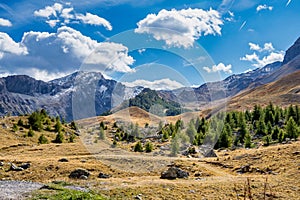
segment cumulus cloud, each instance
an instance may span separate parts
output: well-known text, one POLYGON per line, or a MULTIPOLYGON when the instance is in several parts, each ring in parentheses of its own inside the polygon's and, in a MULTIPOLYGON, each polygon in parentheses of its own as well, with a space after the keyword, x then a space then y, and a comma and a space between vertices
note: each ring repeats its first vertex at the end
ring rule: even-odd
POLYGON ((24 33, 21 42, 16 42, 5 33, 0 33, 0 66, 5 66, 11 73, 20 70, 34 74, 39 74, 43 77, 47 77, 45 71, 48 73, 49 77, 55 76, 62 72, 68 71, 68 72, 77 70, 83 63, 91 65, 96 69, 103 72, 107 69, 113 72, 129 72, 134 71, 128 66, 134 64, 134 59, 128 55, 128 48, 121 44, 110 42, 106 42, 100 43, 88 37, 83 35, 78 31, 69 27, 65 26, 58 28, 57 32, 53 33, 32 31, 24 33), (41 71, 29 71, 26 69, 31 69, 34 68, 41 71))
POLYGON ((136 33, 144 33, 151 34, 157 40, 162 40, 169 46, 182 47, 187 48, 193 46, 194 41, 198 39, 202 36, 209 35, 221 35, 221 25, 223 25, 219 12, 215 10, 211 9, 207 11, 200 9, 194 9, 188 8, 190 9, 175 10, 177 9, 167 10, 163 9, 157 14, 149 14, 142 20, 137 23, 138 28, 134 29, 136 33))
POLYGON ((44 21, 52 28, 56 26, 57 24, 66 25, 72 22, 77 23, 81 22, 85 24, 100 26, 104 26, 107 30, 112 30, 112 27, 110 23, 106 19, 102 18, 97 15, 89 13, 84 14, 76 13, 74 9, 74 8, 69 5, 65 4, 69 7, 63 7, 65 6, 59 3, 55 3, 54 5, 50 6, 46 6, 45 8, 38 10, 34 11, 34 16, 39 17, 45 18, 48 20, 44 21))
POLYGON ((273 9, 273 7, 272 6, 268 6, 265 4, 263 5, 261 5, 257 6, 256 11, 258 12, 263 10, 267 10, 272 11, 273 9))
POLYGON ((126 73, 130 72, 134 72, 134 69, 133 69, 128 66, 134 64, 134 59, 130 56, 128 56, 128 48, 121 44, 109 42, 103 42, 102 44, 101 42, 93 52, 85 61, 86 64, 90 64, 95 66, 99 69, 103 69, 103 71, 114 71, 126 73))
POLYGON ((226 65, 222 63, 217 64, 219 65, 214 65, 210 68, 206 66, 202 68, 209 73, 215 72, 219 72, 222 71, 226 73, 232 73, 232 69, 231 71, 232 66, 231 64, 227 65, 226 65))
POLYGON ((172 90, 177 89, 183 87, 184 87, 184 85, 174 80, 168 79, 170 78, 166 78, 164 79, 156 80, 152 81, 139 79, 132 82, 121 82, 125 85, 129 87, 141 86, 152 89, 157 90, 172 90))
POLYGON ((4 26, 11 27, 12 25, 12 24, 9 20, 2 18, 0 18, 0 26, 4 26))
POLYGON ((248 43, 250 47, 250 50, 258 51, 260 52, 267 51, 271 52, 275 50, 272 44, 273 43, 265 43, 263 47, 261 47, 257 44, 251 43, 252 42, 248 43))
POLYGON ((50 6, 46 6, 45 8, 34 11, 34 16, 49 18, 51 17, 49 16, 52 16, 57 17, 58 13, 60 13, 63 7, 63 5, 59 3, 55 3, 54 5, 50 6))
POLYGON ((262 48, 260 45, 256 44, 250 42, 249 44, 250 50, 255 51, 251 54, 247 54, 243 57, 239 59, 243 61, 248 61, 252 63, 252 66, 257 67, 263 67, 268 64, 278 61, 283 61, 284 57, 284 51, 276 51, 272 44, 273 43, 265 43, 262 48), (256 54, 259 53, 260 55, 256 54))
POLYGON ((1 32, 0 33, 0 58, 4 56, 6 54, 24 55, 28 54, 27 48, 25 47, 21 44, 15 42, 8 34, 1 32))
POLYGON ((69 74, 70 73, 62 72, 50 72, 46 70, 34 68, 30 68, 28 69, 24 69, 21 71, 17 73, 20 74, 27 74, 34 78, 38 80, 48 81, 63 77, 69 74))
POLYGON ((76 19, 78 19, 82 21, 83 23, 93 25, 102 25, 108 30, 112 30, 112 26, 111 25, 107 20, 96 15, 89 13, 84 14, 86 15, 80 14, 76 15, 76 19))

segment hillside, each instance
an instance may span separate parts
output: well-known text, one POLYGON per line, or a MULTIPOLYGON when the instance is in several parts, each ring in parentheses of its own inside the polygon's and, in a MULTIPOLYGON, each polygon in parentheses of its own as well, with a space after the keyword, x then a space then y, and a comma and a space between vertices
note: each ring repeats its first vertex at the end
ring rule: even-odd
POLYGON ((252 108, 256 104, 263 105, 267 105, 270 101, 276 105, 281 106, 287 106, 291 104, 300 104, 300 71, 296 72, 288 75, 278 80, 271 83, 254 88, 246 90, 235 96, 227 102, 227 108, 232 109, 239 109, 252 108))

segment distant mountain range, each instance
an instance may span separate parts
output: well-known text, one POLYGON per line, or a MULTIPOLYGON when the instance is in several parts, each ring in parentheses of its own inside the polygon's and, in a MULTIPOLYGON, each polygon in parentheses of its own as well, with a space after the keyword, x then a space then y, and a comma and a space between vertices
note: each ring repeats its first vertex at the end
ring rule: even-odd
MULTIPOLYGON (((37 80, 25 75, 17 75, 0 78, 0 115, 5 115, 9 113, 16 115, 30 113, 38 109, 46 109, 49 114, 55 116, 59 115, 69 121, 73 119, 78 119, 90 117, 108 112, 121 105, 137 106, 148 111, 155 105, 163 103, 164 112, 176 114, 178 110, 186 110, 186 108, 193 110, 200 110, 209 103, 214 102, 221 101, 225 99, 232 98, 230 102, 236 104, 239 98, 248 94, 253 93, 267 87, 266 91, 276 93, 276 91, 269 89, 273 85, 267 84, 278 80, 277 85, 286 84, 290 89, 295 88, 299 80, 295 74, 299 75, 300 65, 300 37, 286 52, 283 62, 276 62, 255 70, 245 73, 232 75, 222 81, 206 83, 197 88, 182 88, 170 91, 157 91, 146 89, 142 87, 128 87, 114 80, 105 79, 101 73, 95 72, 86 72, 80 71, 59 79, 47 82, 37 80), (290 78, 290 82, 283 81, 290 78)), ((265 93, 256 93, 255 97, 262 99, 265 93)), ((285 88, 285 92, 290 92, 289 88, 285 88)), ((242 101, 239 103, 249 103, 249 101, 242 101)), ((296 94, 299 94, 297 89, 296 94)))

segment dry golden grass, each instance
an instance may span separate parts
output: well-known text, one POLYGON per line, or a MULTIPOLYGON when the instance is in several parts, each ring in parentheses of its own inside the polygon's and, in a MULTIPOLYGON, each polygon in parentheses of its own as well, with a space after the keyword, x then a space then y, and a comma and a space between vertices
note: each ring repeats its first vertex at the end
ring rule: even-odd
POLYGON ((284 107, 293 104, 300 104, 300 71, 297 72, 284 77, 274 82, 251 89, 246 90, 235 96, 227 102, 227 106, 229 110, 238 109, 252 109, 255 104, 262 105, 262 106, 267 105, 270 101, 276 105, 284 107))
MULTIPOLYGON (((113 199, 133 199, 136 195, 141 194, 142 199, 244 199, 244 189, 248 177, 250 181, 251 194, 254 199, 263 199, 265 194, 267 199, 299 199, 300 185, 299 171, 300 167, 300 141, 289 144, 284 144, 267 147, 260 147, 256 149, 240 149, 233 151, 217 151, 218 158, 211 158, 201 159, 180 157, 176 158, 170 157, 154 156, 143 153, 135 153, 116 148, 110 148, 106 142, 98 142, 93 149, 86 144, 83 138, 76 138, 75 143, 49 144, 37 145, 37 138, 24 138, 22 132, 15 133, 10 130, 12 126, 12 119, 16 122, 17 118, 10 117, 1 121, 10 127, 6 128, 0 127, 1 138, 0 143, 0 155, 5 164, 0 170, 0 179, 29 180, 47 183, 57 180, 88 187, 113 199), (161 171, 165 170, 171 162, 190 173, 189 179, 164 180, 159 178, 161 171), (92 173, 88 180, 76 180, 67 178, 70 172, 78 168, 83 168, 88 170, 92 173), (28 162, 32 164, 29 169, 19 172, 7 171, 9 167, 8 162, 21 163, 28 162), (239 175, 236 171, 245 164, 250 164, 252 169, 258 168, 265 171, 272 171, 272 174, 262 174, 255 171, 239 175), (103 179, 96 178, 100 172, 111 174, 113 178, 103 179), (67 158, 70 162, 58 162, 62 158, 67 158), (264 192, 266 177, 268 177, 266 191, 264 192)), ((51 137, 51 132, 43 132, 51 137)))

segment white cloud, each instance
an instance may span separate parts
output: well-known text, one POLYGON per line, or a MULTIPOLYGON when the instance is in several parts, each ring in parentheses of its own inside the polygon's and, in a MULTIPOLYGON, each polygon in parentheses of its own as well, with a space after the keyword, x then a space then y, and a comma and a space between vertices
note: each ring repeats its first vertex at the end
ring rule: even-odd
POLYGON ((217 65, 213 65, 212 68, 206 67, 208 66, 203 67, 203 69, 209 73, 215 72, 219 72, 222 71, 226 73, 232 73, 232 69, 231 71, 232 66, 231 64, 227 65, 223 64, 224 63, 220 63, 217 65))
POLYGON ((8 34, 1 32, 0 33, 0 49, 1 57, 2 59, 5 54, 25 55, 28 54, 27 48, 25 47, 21 44, 15 42, 8 34))
POLYGON ((71 72, 79 69, 83 64, 92 66, 95 70, 100 71, 105 73, 106 69, 112 72, 131 72, 135 71, 128 66, 134 64, 134 59, 128 55, 128 48, 121 44, 110 42, 106 42, 100 43, 88 37, 83 35, 78 31, 69 27, 59 27, 56 33, 40 32, 31 31, 24 33, 21 42, 16 42, 5 33, 0 33, 0 66, 4 66, 12 73, 18 70, 34 74, 46 75, 46 71, 49 74, 55 74, 52 76, 57 76, 57 73, 66 71, 71 72), (41 71, 28 71, 28 69, 32 69, 35 68, 41 71))
POLYGON ((286 4, 286 7, 290 4, 292 0, 288 0, 286 4))
POLYGON ((85 63, 88 64, 96 65, 97 69, 102 69, 102 71, 106 71, 108 70, 126 73, 130 72, 134 72, 135 70, 130 68, 129 65, 131 65, 134 63, 134 59, 130 56, 128 54, 128 48, 121 44, 110 42, 102 42, 104 43, 100 43, 90 56, 89 55, 87 59, 85 59, 85 63))
POLYGON ((284 57, 284 51, 276 51, 272 44, 273 43, 265 43, 263 47, 261 47, 257 44, 252 43, 250 42, 249 44, 250 50, 256 51, 254 53, 250 54, 247 54, 243 57, 239 59, 243 61, 248 61, 252 63, 252 66, 257 67, 263 67, 268 64, 278 61, 283 61, 284 57), (262 55, 257 55, 257 53, 256 52, 260 53, 262 55))
POLYGON ((60 17, 64 18, 64 23, 70 23, 70 19, 74 19, 74 15, 70 13, 74 11, 75 10, 71 7, 72 8, 64 8, 61 12, 61 13, 60 17))
POLYGON ((50 25, 49 26, 53 28, 53 27, 57 26, 55 25, 61 21, 56 19, 55 19, 53 20, 47 20, 46 23, 50 25))
POLYGON ((19 74, 27 74, 34 78, 38 80, 48 81, 63 77, 69 74, 70 73, 60 72, 50 72, 46 70, 34 68, 28 68, 30 69, 26 69, 19 72, 19 74))
POLYGON ((132 82, 121 82, 125 85, 129 87, 142 86, 146 88, 148 88, 158 90, 172 90, 177 89, 185 86, 174 80, 168 79, 170 78, 164 78, 166 79, 154 80, 155 81, 143 80, 139 79, 132 82))
POLYGON ((0 26, 4 26, 11 27, 12 25, 12 24, 9 20, 2 18, 0 18, 0 26))
POLYGON ((92 25, 102 25, 108 30, 112 30, 112 26, 111 25, 107 20, 96 15, 90 13, 86 13, 86 15, 80 14, 76 15, 76 18, 80 20, 84 23, 92 25))
POLYGON ((145 53, 146 49, 142 48, 143 49, 138 49, 138 52, 139 54, 143 54, 144 51, 145 53))
POLYGON ((46 6, 45 8, 38 10, 34 11, 34 15, 38 17, 46 18, 48 20, 44 21, 52 28, 56 26, 57 24, 66 25, 70 23, 77 23, 81 22, 87 24, 100 26, 104 26, 107 30, 112 30, 112 27, 109 21, 97 15, 89 13, 84 14, 76 13, 73 7, 71 7, 71 4, 66 4, 67 7, 64 7, 62 4, 56 3, 51 6, 46 6))
POLYGON ((256 44, 249 42, 250 50, 252 50, 260 52, 267 51, 271 52, 275 50, 272 44, 273 43, 265 43, 263 47, 261 47, 257 44, 256 44))
POLYGON ((273 7, 272 6, 268 6, 265 4, 263 5, 261 5, 257 6, 256 11, 258 12, 263 10, 267 10, 272 11, 273 9, 273 7))
POLYGON ((157 14, 148 14, 147 17, 137 23, 138 28, 134 29, 136 33, 147 33, 152 35, 156 40, 160 40, 164 41, 169 46, 182 47, 187 48, 193 46, 194 41, 198 39, 204 35, 221 35, 221 25, 223 25, 219 12, 215 10, 211 9, 207 11, 200 9, 193 9, 192 8, 179 10, 173 9, 169 11, 164 9, 157 14))
POLYGON ((48 18, 53 15, 55 17, 57 17, 57 12, 60 13, 63 7, 63 5, 58 3, 53 4, 55 5, 50 6, 46 6, 45 8, 35 11, 34 10, 34 15, 39 17, 43 17, 48 18))

